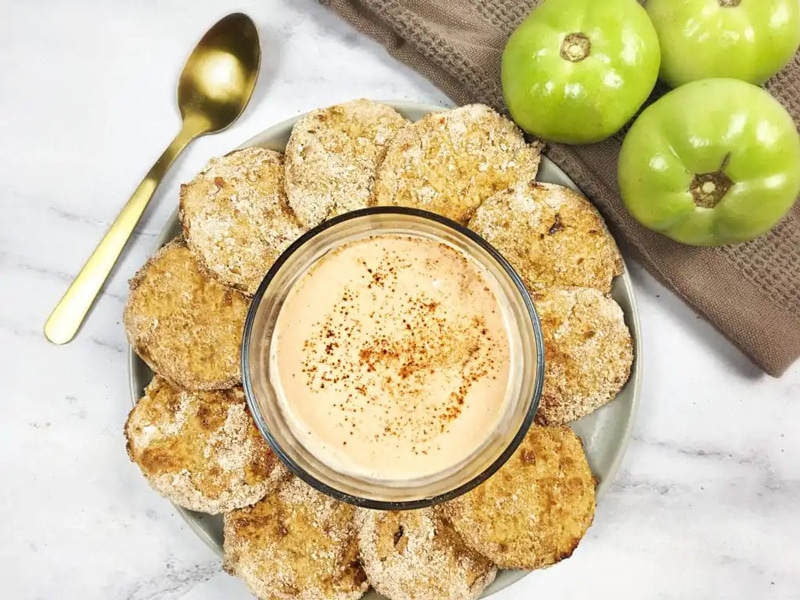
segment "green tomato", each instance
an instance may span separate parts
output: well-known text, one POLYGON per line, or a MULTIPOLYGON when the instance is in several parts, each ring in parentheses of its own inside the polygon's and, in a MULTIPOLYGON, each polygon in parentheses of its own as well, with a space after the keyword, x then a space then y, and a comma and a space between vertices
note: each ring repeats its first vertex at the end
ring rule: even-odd
POLYGON ((545 0, 515 30, 506 44, 502 58, 501 78, 506 103, 513 118, 523 129, 543 139, 566 143, 593 143, 608 138, 622 128, 635 114, 651 93, 658 76, 660 57, 657 35, 644 9, 634 0, 545 0))
POLYGON ((800 192, 800 137, 790 114, 762 88, 734 79, 710 79, 691 83, 670 92, 642 112, 629 131, 623 143, 619 159, 618 172, 621 197, 631 214, 645 226, 682 243, 704 246, 730 244, 750 240, 770 230, 788 211, 800 192))
POLYGON ((733 78, 760 84, 782 69, 791 59, 800 44, 800 3, 796 0, 648 0, 646 7, 658 34, 662 52, 661 79, 675 88, 691 81, 709 78, 733 78))

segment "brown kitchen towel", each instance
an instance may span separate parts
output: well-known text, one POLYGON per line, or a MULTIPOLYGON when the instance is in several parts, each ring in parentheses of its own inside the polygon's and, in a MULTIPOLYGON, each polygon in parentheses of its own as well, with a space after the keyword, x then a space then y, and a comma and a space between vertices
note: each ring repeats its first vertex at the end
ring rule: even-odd
MULTIPOLYGON (((564 169, 601 210, 620 243, 654 274, 709 320, 764 370, 775 377, 783 373, 800 354, 800 203, 796 203, 790 215, 773 231, 753 242, 722 248, 696 248, 678 244, 637 224, 629 215, 618 197, 616 166, 621 141, 618 136, 602 143, 585 146, 548 145, 546 155, 564 169)), ((499 75, 500 59, 506 38, 539 0, 320 0, 365 34, 377 39, 389 53, 427 77, 458 104, 481 102, 505 111, 499 75)), ((767 85, 771 92, 792 114, 797 124, 800 120, 800 54, 793 62, 767 85)))

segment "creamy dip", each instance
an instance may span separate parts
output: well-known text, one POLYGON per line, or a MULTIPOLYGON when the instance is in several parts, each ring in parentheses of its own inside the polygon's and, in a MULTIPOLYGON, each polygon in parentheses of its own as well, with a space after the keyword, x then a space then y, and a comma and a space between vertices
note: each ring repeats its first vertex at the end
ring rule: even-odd
POLYGON ((339 472, 381 480, 399 480, 423 477, 453 468, 484 444, 493 432, 505 409, 509 375, 510 342, 504 314, 489 278, 479 264, 454 247, 422 237, 397 234, 382 234, 348 242, 318 259, 294 284, 279 312, 271 345, 270 370, 281 408, 295 436, 317 458, 339 472))

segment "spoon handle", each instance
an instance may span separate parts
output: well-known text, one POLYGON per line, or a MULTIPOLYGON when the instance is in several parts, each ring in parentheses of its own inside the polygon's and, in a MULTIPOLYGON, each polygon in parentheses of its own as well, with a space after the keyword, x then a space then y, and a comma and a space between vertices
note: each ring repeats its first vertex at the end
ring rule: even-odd
POLYGON ((203 125, 187 119, 176 137, 159 158, 141 182, 112 225, 74 280, 47 320, 44 331, 47 339, 56 344, 63 344, 72 340, 89 311, 141 217, 158 186, 169 168, 180 153, 192 140, 203 132, 203 125))

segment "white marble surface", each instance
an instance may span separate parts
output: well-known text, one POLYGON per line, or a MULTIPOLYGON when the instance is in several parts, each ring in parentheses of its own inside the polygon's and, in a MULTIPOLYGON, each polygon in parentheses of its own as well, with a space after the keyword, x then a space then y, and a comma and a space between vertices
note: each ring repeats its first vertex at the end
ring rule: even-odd
MULTIPOLYGON (((121 430, 129 405, 125 338, 119 321, 129 278, 151 250, 155 236, 175 206, 178 182, 188 179, 211 156, 225 152, 267 126, 304 110, 359 96, 447 103, 442 94, 310 0, 73 2, 5 0, 0 17, 0 352, 4 385, 0 399, 0 599, 185 600, 247 599, 246 588, 220 571, 220 563, 175 514, 170 505, 152 492, 126 457, 121 430), (258 22, 264 45, 264 68, 254 102, 233 129, 193 144, 159 192, 134 241, 78 339, 66 348, 49 345, 41 334, 44 319, 138 181, 179 126, 173 97, 176 77, 189 49, 208 25, 233 10, 244 10, 258 22)), ((633 267, 644 332, 644 397, 632 444, 614 486, 599 507, 594 526, 572 559, 531 577, 495 597, 499 600, 535 598, 738 599, 798 599, 800 590, 800 364, 780 379, 765 378, 716 332, 646 274, 633 267)))

